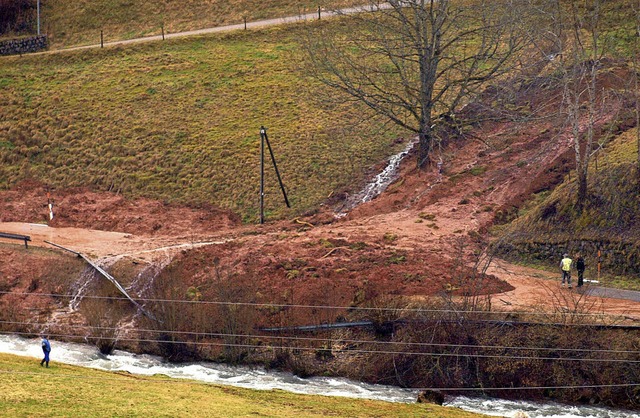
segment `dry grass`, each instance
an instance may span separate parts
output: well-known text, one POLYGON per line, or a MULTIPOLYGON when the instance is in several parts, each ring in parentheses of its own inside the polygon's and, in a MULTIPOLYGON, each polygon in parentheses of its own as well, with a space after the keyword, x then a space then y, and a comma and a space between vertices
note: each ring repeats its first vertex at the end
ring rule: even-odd
POLYGON ((50 38, 53 49, 77 45, 100 43, 100 32, 103 31, 106 42, 161 34, 162 27, 166 33, 171 33, 239 23, 245 18, 250 21, 303 14, 316 11, 318 7, 326 8, 343 7, 363 3, 355 0, 310 0, 304 1, 282 0, 269 0, 258 2, 247 0, 226 1, 222 0, 161 0, 152 2, 141 0, 79 0, 70 2, 46 2, 43 11, 43 28, 50 38))

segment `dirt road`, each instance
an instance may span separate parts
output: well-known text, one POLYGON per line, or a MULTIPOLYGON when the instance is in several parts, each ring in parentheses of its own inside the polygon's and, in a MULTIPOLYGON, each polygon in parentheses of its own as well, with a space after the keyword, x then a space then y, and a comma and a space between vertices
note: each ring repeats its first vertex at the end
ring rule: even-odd
MULTIPOLYGON (((544 271, 514 265, 502 260, 494 259, 486 271, 509 283, 515 290, 492 295, 494 309, 523 312, 547 312, 551 311, 615 315, 620 315, 629 322, 640 322, 640 304, 637 299, 638 292, 617 292, 587 285, 583 292, 560 288, 557 276, 544 271)), ((228 233, 220 231, 214 236, 201 236, 186 240, 184 236, 163 236, 144 235, 70 227, 56 228, 41 224, 13 222, 0 222, 0 231, 31 236, 30 246, 53 248, 47 241, 64 246, 94 259, 123 255, 142 261, 151 262, 160 254, 175 254, 183 250, 205 246, 218 245, 238 239, 228 233)), ((295 245, 337 235, 353 241, 371 241, 391 232, 398 236, 396 248, 406 248, 417 245, 429 247, 435 256, 445 256, 452 248, 451 238, 456 230, 473 228, 479 220, 458 215, 438 221, 439 228, 435 230, 415 221, 420 219, 415 211, 406 210, 398 212, 357 217, 333 224, 313 228, 298 236, 290 245, 295 245)), ((261 246, 269 239, 267 235, 241 239, 251 241, 252 246, 261 246)))

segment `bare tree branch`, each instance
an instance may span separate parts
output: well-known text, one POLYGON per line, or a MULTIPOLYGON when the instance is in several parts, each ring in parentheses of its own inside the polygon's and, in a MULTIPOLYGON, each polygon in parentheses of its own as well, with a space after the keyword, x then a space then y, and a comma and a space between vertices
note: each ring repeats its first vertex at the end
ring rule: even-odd
POLYGON ((327 85, 364 104, 370 111, 419 136, 418 166, 422 166, 427 162, 435 141, 434 127, 446 120, 433 115, 453 115, 474 98, 489 82, 502 76, 515 65, 514 55, 526 45, 525 25, 520 22, 527 13, 529 0, 512 0, 478 1, 471 3, 446 0, 390 0, 387 9, 374 4, 359 14, 350 16, 337 31, 336 25, 320 27, 310 35, 307 43, 309 67, 313 76, 327 85))

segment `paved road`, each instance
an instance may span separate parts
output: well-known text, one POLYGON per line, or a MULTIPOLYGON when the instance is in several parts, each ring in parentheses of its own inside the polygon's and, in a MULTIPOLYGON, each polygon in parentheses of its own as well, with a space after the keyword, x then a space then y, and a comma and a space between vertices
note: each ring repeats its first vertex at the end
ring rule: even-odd
POLYGON ((591 296, 601 297, 605 298, 622 299, 640 302, 640 291, 635 291, 615 289, 596 286, 591 286, 587 288, 586 293, 591 296))

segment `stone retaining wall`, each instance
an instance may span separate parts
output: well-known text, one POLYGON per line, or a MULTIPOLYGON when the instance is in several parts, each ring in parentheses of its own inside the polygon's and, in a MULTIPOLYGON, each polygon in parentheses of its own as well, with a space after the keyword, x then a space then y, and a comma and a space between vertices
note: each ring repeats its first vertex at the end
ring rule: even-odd
POLYGON ((575 260, 577 253, 582 253, 590 267, 594 267, 598 261, 598 251, 600 251, 600 260, 602 267, 615 274, 634 275, 640 274, 640 242, 635 242, 607 240, 602 240, 578 240, 566 242, 542 242, 534 240, 519 240, 508 242, 501 242, 496 249, 498 254, 504 257, 509 258, 514 256, 531 260, 538 260, 558 264, 563 253, 567 252, 575 260))
POLYGON ((35 52, 47 49, 48 45, 48 40, 46 35, 2 41, 0 41, 0 56, 7 55, 14 55, 35 52))

